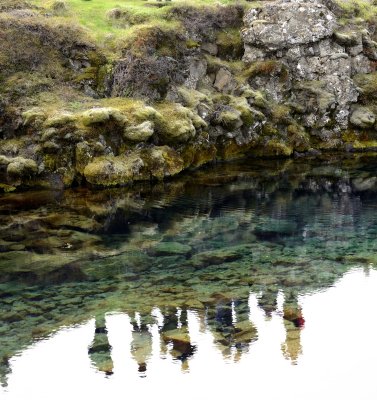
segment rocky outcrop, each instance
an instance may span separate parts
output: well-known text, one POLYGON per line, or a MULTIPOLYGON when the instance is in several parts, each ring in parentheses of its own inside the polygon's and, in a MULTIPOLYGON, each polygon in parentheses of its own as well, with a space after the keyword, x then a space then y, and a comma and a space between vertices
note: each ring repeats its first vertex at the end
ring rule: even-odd
POLYGON ((253 83, 257 88, 264 84, 268 93, 279 102, 289 102, 298 110, 297 120, 305 127, 311 129, 313 134, 328 141, 332 146, 339 136, 339 132, 348 127, 351 105, 358 100, 358 90, 352 79, 355 74, 372 72, 374 54, 368 50, 368 44, 374 48, 368 32, 349 31, 339 27, 334 14, 324 5, 317 2, 307 1, 284 1, 280 0, 268 4, 261 9, 248 12, 245 17, 245 27, 243 34, 245 45, 244 62, 251 62, 261 60, 275 60, 283 64, 288 72, 284 86, 278 83, 279 77, 265 77, 253 83))
MULTIPOLYGON (((135 181, 166 178, 215 160, 225 160, 243 156, 265 157, 314 156, 322 151, 354 151, 375 150, 377 146, 375 131, 377 111, 377 46, 371 29, 359 18, 356 22, 334 0, 277 0, 247 7, 243 6, 172 7, 167 13, 168 20, 176 23, 168 26, 137 26, 124 44, 120 57, 111 62, 106 60, 96 46, 84 40, 82 35, 58 35, 56 27, 47 19, 34 12, 20 32, 32 32, 33 40, 29 47, 36 53, 34 71, 25 72, 27 52, 17 60, 8 49, 3 52, 6 91, 0 91, 0 182, 3 191, 28 186, 66 187, 76 183, 105 186, 122 185, 135 181), (53 64, 49 65, 46 55, 40 55, 39 44, 46 47, 53 64), (24 76, 14 72, 16 60, 24 76), (48 66, 51 75, 47 80, 42 73, 48 66), (72 80, 63 83, 62 75, 72 80), (57 91, 51 101, 51 89, 57 91), (42 21, 42 28, 37 30, 38 21, 42 21)), ((16 17, 0 14, 7 25, 5 37, 9 42, 15 34, 16 17)), ((128 11, 117 9, 108 14, 109 21, 120 21, 131 16, 128 11)))

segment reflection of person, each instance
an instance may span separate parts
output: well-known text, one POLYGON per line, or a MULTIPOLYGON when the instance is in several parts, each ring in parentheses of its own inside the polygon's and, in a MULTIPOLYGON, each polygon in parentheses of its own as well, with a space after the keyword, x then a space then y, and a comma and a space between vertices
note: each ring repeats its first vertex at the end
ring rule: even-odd
POLYGON ((164 313, 164 323, 160 330, 161 335, 163 352, 166 353, 168 344, 171 345, 170 353, 173 358, 181 361, 181 366, 183 371, 189 371, 189 360, 197 348, 191 344, 191 340, 189 334, 187 315, 187 310, 185 309, 177 311, 176 309, 171 309, 169 313, 164 313))
POLYGON ((215 305, 214 309, 209 308, 207 314, 208 325, 213 328, 213 334, 215 342, 225 358, 233 357, 233 361, 239 361, 243 353, 247 351, 251 342, 257 339, 257 333, 256 329, 249 319, 249 312, 248 301, 225 299, 220 299, 215 305))
POLYGON ((148 328, 148 325, 141 321, 137 322, 136 321, 132 321, 133 330, 132 334, 131 353, 138 365, 138 372, 142 375, 140 376, 145 376, 147 369, 147 360, 151 357, 152 351, 152 336, 148 328))
POLYGON ((0 359, 0 385, 4 387, 5 387, 8 385, 7 378, 9 373, 10 375, 11 371, 11 370, 8 357, 4 356, 2 357, 4 358, 0 359))
POLYGON ((260 308, 264 310, 267 316, 271 316, 272 312, 276 311, 277 305, 277 298, 279 290, 278 287, 271 286, 267 288, 269 289, 264 290, 262 294, 258 299, 258 304, 260 308))
POLYGON ((301 330, 304 326, 305 320, 303 316, 301 307, 296 302, 293 304, 289 304, 284 306, 284 325, 286 332, 286 337, 285 342, 281 345, 282 352, 285 358, 291 360, 292 364, 296 364, 299 356, 302 354, 301 337, 301 330))
POLYGON ((95 328, 95 334, 93 342, 89 348, 88 352, 93 364, 98 370, 103 372, 107 375, 113 374, 113 362, 111 356, 111 347, 108 340, 107 330, 104 316, 99 316, 101 317, 96 317, 95 328))

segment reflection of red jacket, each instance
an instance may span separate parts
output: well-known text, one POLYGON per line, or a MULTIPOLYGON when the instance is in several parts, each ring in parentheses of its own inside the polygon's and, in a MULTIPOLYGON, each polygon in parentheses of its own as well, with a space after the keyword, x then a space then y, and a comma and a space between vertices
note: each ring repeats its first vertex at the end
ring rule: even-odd
POLYGON ((300 328, 304 327, 305 321, 305 320, 302 316, 297 318, 293 321, 293 322, 295 326, 300 328))

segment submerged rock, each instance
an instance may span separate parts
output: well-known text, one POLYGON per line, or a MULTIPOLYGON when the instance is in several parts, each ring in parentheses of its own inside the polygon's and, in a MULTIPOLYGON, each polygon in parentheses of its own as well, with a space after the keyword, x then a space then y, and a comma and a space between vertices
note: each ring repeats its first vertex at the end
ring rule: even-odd
POLYGON ((160 242, 150 250, 157 256, 174 255, 186 255, 192 251, 191 247, 187 245, 177 242, 160 242))

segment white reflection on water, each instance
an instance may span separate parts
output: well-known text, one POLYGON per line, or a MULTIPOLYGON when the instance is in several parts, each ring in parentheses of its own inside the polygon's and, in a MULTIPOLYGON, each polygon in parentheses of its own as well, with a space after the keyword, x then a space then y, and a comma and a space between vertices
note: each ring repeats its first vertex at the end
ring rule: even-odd
MULTIPOLYGON (((236 363, 229 358, 224 361, 222 354, 214 344, 212 335, 195 312, 188 312, 188 325, 191 342, 198 348, 182 372, 182 362, 173 359, 169 351, 161 357, 161 345, 157 323, 150 327, 151 339, 151 350, 144 379, 140 378, 134 350, 132 350, 133 336, 131 320, 127 314, 112 314, 105 317, 109 341, 112 347, 113 375, 109 376, 97 371, 88 357, 88 348, 93 340, 95 323, 93 319, 80 326, 63 329, 48 339, 36 343, 11 360, 12 371, 8 380, 8 388, 0 388, 0 398, 6 400, 43 399, 126 399, 132 396, 141 399, 177 398, 182 399, 229 399, 238 396, 245 398, 278 399, 347 399, 370 400, 377 398, 377 388, 375 384, 375 373, 377 365, 377 271, 371 270, 368 277, 361 269, 354 269, 343 277, 334 287, 322 292, 300 297, 299 301, 305 317, 305 328, 299 331, 300 343, 294 336, 288 344, 282 313, 283 293, 278 294, 278 311, 268 318, 257 304, 257 297, 251 293, 249 301, 251 320, 258 330, 258 340, 251 344, 249 351, 236 363)), ((160 325, 162 316, 159 310, 155 308, 154 313, 160 325)))

